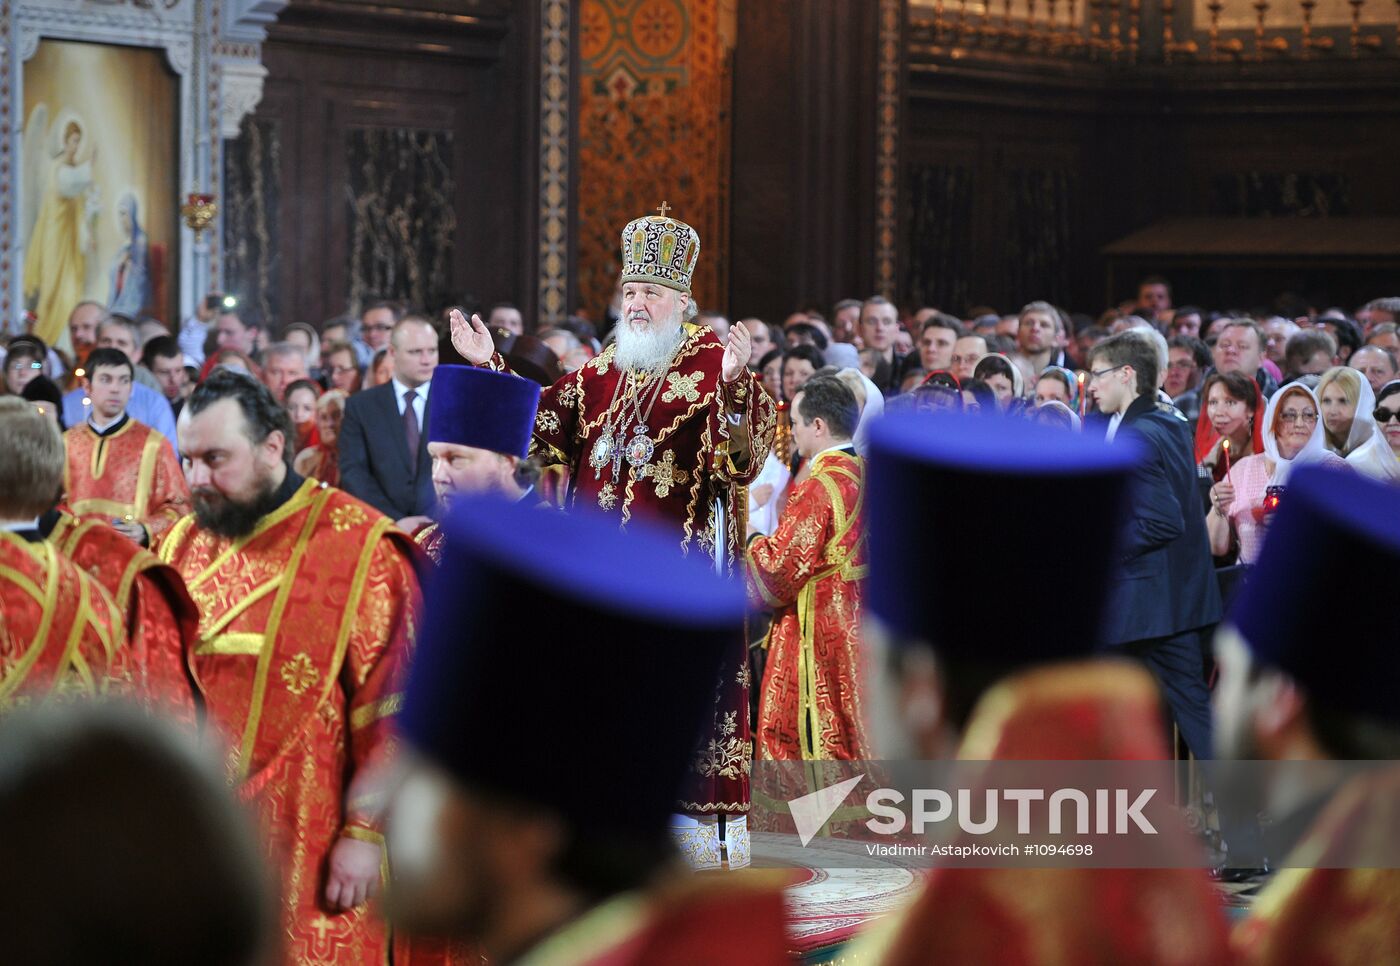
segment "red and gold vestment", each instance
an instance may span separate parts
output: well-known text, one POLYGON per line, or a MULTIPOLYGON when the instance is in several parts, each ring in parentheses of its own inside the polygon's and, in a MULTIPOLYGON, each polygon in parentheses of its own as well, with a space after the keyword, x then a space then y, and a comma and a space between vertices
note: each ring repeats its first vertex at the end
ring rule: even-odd
POLYGON ((167 439, 155 430, 127 416, 122 426, 101 436, 86 421, 65 431, 66 464, 64 482, 67 508, 79 519, 131 519, 145 527, 151 544, 190 508, 190 493, 186 480, 167 439))
POLYGON ((755 603, 777 611, 765 643, 769 655, 759 707, 757 754, 764 759, 866 759, 872 756, 862 720, 863 675, 860 656, 861 584, 866 568, 863 510, 863 461, 852 453, 828 449, 813 460, 809 477, 796 487, 774 535, 757 537, 749 544, 747 571, 749 591, 755 603))
POLYGON ((1367 857, 1393 851, 1400 798, 1400 772, 1392 765, 1381 771, 1355 777, 1326 805, 1286 863, 1257 899, 1248 918, 1235 929, 1232 938, 1238 962, 1257 966, 1349 966, 1400 962, 1400 868, 1324 867, 1328 865, 1355 866, 1367 857))
MULTIPOLYGON (((1229 963, 1227 932, 1220 899, 1203 870, 1184 868, 939 868, 933 870, 922 892, 909 908, 877 924, 851 952, 881 966, 909 966, 926 963, 1072 964, 1119 963, 1207 966, 1229 963)), ((975 708, 957 757, 982 761, 1083 760, 1162 760, 1168 757, 1157 688, 1144 670, 1124 662, 1086 662, 1039 667, 1010 678, 988 691, 975 708)))
POLYGON ((138 702, 192 727, 195 723, 195 689, 188 663, 197 637, 198 613, 177 571, 100 520, 81 520, 64 513, 48 538, 58 549, 108 591, 124 621, 128 643, 133 691, 138 702))
POLYGON ((47 542, 30 543, 12 533, 0 531, 0 712, 47 699, 92 698, 126 692, 130 674, 124 627, 117 607, 103 588, 47 542))
MULTIPOLYGON (((543 465, 563 464, 570 470, 566 508, 581 507, 616 516, 622 525, 635 518, 672 528, 683 551, 703 552, 731 569, 742 548, 746 527, 747 496, 744 487, 758 475, 772 443, 776 417, 774 403, 750 371, 727 385, 721 378, 724 347, 710 327, 686 323, 684 338, 667 371, 642 378, 636 393, 622 392, 628 375, 615 364, 613 344, 582 368, 561 378, 541 394, 530 451, 543 465), (626 452, 639 434, 648 441, 635 455, 647 457, 629 462, 626 452)), ((752 753, 747 708, 751 679, 745 641, 736 637, 733 656, 722 667, 712 728, 704 739, 680 805, 688 812, 703 814, 747 814, 752 753)), ((499 371, 510 371, 504 359, 497 353, 485 365, 499 371)))
POLYGON ((699 966, 703 964, 745 964, 749 966, 773 966, 794 961, 788 954, 785 930, 786 912, 781 881, 773 873, 729 872, 721 878, 689 877, 647 893, 628 893, 609 899, 558 931, 514 962, 519 966, 699 966))
POLYGON ((384 515, 339 490, 307 480, 246 537, 230 540, 199 528, 193 516, 182 518, 159 545, 159 555, 182 574, 201 615, 192 667, 213 727, 226 742, 228 777, 257 811, 268 858, 281 872, 284 961, 297 964, 382 963, 388 958, 389 940, 385 926, 367 906, 336 913, 324 907, 327 856, 340 835, 382 843, 378 829, 383 801, 378 779, 391 748, 391 718, 401 704, 400 679, 416 633, 419 584, 412 544, 384 515))

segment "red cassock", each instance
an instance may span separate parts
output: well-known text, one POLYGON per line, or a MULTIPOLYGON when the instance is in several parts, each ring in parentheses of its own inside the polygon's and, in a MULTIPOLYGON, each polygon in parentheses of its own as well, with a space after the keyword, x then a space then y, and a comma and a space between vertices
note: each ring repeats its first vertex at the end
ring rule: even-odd
MULTIPOLYGON (((615 345, 542 392, 530 452, 545 465, 561 464, 569 468, 569 490, 565 504, 615 516, 622 525, 636 517, 673 530, 680 549, 716 557, 722 548, 721 567, 732 568, 745 538, 747 499, 744 487, 756 477, 772 444, 776 416, 774 404, 755 375, 747 372, 728 385, 721 378, 724 348, 710 327, 686 323, 684 340, 667 372, 643 380, 637 393, 630 395, 618 387, 627 375, 614 364, 615 345), (638 435, 646 436, 646 443, 637 447, 638 435)), ((747 707, 750 682, 746 643, 736 635, 733 652, 723 665, 712 727, 697 756, 681 805, 687 812, 702 814, 746 814, 749 809, 749 781, 752 759, 747 707)), ((498 371, 510 371, 503 358, 496 353, 486 365, 498 371)))
POLYGON ((862 582, 867 568, 863 516, 863 461, 852 453, 830 449, 814 458, 809 477, 795 488, 775 534, 754 539, 748 547, 748 587, 755 604, 778 611, 764 644, 769 654, 760 697, 757 754, 764 759, 869 759, 871 754, 862 719, 863 677, 860 642, 862 582))
POLYGON ((103 588, 47 542, 29 543, 12 533, 0 532, 0 712, 48 699, 93 698, 126 692, 130 673, 124 628, 119 610, 103 588))
POLYGON ((1379 772, 1361 775, 1344 786, 1324 808, 1286 865, 1264 889, 1246 920, 1237 927, 1232 937, 1238 962, 1258 966, 1365 966, 1400 963, 1400 868, 1322 868, 1327 865, 1355 866, 1384 850, 1391 852, 1400 822, 1400 771, 1392 764, 1379 772))
MULTIPOLYGON (((937 868, 912 906, 874 927, 854 951, 883 966, 910 966, 929 963, 994 963, 1016 966, 1036 964, 1172 964, 1204 966, 1229 962, 1228 941, 1221 901, 1203 870, 1188 869, 967 869, 937 868)), ((1040 667, 1004 681, 986 694, 973 712, 958 758, 972 760, 1163 760, 1169 757, 1155 685, 1143 670, 1122 662, 1087 662, 1040 667)))
POLYGON ((109 592, 123 618, 129 646, 132 683, 136 699, 148 707, 191 727, 195 724, 195 687, 188 663, 197 637, 198 613, 178 572, 104 523, 96 520, 80 521, 65 513, 48 538, 58 549, 109 592))
POLYGON ((689 877, 648 894, 630 893, 605 901, 516 960, 516 966, 744 966, 774 966, 795 961, 787 953, 783 883, 788 878, 769 872, 731 872, 718 876, 689 877))
POLYGON ((283 505, 262 519, 249 536, 231 540, 199 528, 193 516, 184 517, 158 546, 159 555, 181 573, 201 613, 193 669, 216 738, 225 742, 228 778, 256 810, 269 861, 281 871, 284 962, 299 964, 378 963, 388 958, 389 940, 385 926, 367 906, 336 913, 323 906, 328 854, 340 835, 381 844, 382 774, 391 750, 391 717, 401 705, 400 683, 416 632, 420 592, 413 545, 382 514, 341 491, 307 479, 283 505))
POLYGON ((165 436, 128 416, 124 425, 106 436, 99 436, 86 421, 64 432, 64 442, 67 456, 64 483, 67 507, 79 519, 130 519, 146 527, 150 544, 190 509, 190 493, 186 479, 165 436))

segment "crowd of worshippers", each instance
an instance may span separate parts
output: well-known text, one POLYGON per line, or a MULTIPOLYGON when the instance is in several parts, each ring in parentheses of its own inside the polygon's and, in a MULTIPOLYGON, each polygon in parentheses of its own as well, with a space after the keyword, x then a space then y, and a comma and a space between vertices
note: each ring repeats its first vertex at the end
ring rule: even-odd
MULTIPOLYGON (((794 312, 781 323, 701 311, 696 319, 725 340, 732 324, 743 325, 753 340, 750 362, 781 412, 773 453, 750 490, 749 533, 772 534, 806 460, 793 439, 791 405, 807 380, 820 371, 840 375, 861 409, 854 435, 859 449, 871 421, 885 411, 907 407, 1005 413, 1101 436, 1110 417, 1097 404, 1089 361, 1095 345, 1124 330, 1140 333, 1158 352, 1157 394, 1185 417, 1194 430, 1194 458, 1204 481, 1212 550, 1219 562, 1251 562, 1258 553, 1266 504, 1280 464, 1344 460, 1358 473, 1400 483, 1400 298, 1378 298, 1354 310, 1288 304, 1289 318, 1264 310, 1213 310, 1173 305, 1170 284, 1152 276, 1141 283, 1136 297, 1093 318, 1035 300, 1013 315, 975 306, 963 319, 931 307, 901 309, 882 297, 838 301, 827 314, 815 309, 794 312)), ((448 469, 436 470, 421 426, 436 364, 460 362, 447 329, 452 306, 431 317, 393 301, 370 301, 359 314, 272 328, 234 298, 212 294, 174 333, 156 319, 132 320, 86 301, 73 308, 62 347, 49 347, 28 334, 8 341, 3 391, 48 402, 66 430, 87 422, 104 431, 126 417, 160 432, 178 458, 174 421, 189 394, 216 366, 252 374, 267 386, 292 419, 296 472, 347 489, 413 532, 428 527, 448 469), (414 441, 416 454, 405 466, 399 451, 414 441), (402 419, 408 395, 418 428, 402 419)), ((616 298, 596 324, 581 316, 527 335, 521 311, 502 302, 482 315, 514 372, 547 386, 589 362, 606 346, 620 307, 616 298)), ((116 522, 143 543, 177 513, 151 506, 116 522)), ((528 461, 512 468, 520 484, 561 503, 567 480, 540 477, 528 461)))

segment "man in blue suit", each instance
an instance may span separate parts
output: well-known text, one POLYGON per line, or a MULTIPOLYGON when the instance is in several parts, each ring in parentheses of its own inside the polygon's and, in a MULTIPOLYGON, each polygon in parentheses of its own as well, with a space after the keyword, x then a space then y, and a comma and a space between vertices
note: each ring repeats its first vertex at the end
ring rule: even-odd
POLYGON ((347 403, 338 442, 341 488, 383 512, 410 534, 434 522, 427 516, 435 502, 425 428, 431 378, 438 363, 438 336, 430 323, 421 317, 407 316, 396 324, 392 332, 390 346, 394 375, 389 382, 353 395, 347 403))
POLYGON ((1118 564, 1112 576, 1102 641, 1144 661, 1157 679, 1186 744, 1199 759, 1212 755, 1210 703, 1204 672, 1202 631, 1220 620, 1221 604, 1198 494, 1190 425, 1178 411, 1156 398, 1159 359, 1151 342, 1129 331, 1098 344, 1089 356, 1090 388, 1102 412, 1110 417, 1106 439, 1136 438, 1143 449, 1130 492, 1130 507, 1118 564))

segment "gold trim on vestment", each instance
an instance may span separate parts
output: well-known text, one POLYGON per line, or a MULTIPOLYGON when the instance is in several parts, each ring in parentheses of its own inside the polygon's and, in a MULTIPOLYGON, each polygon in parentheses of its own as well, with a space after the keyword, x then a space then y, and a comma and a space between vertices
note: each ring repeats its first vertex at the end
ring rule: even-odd
POLYGON ((202 638, 210 639, 219 635, 221 631, 249 609, 269 594, 279 588, 281 576, 269 580, 245 594, 239 602, 220 616, 218 620, 204 628, 201 634, 202 638))
POLYGON ((824 757, 820 744, 811 733, 814 727, 819 737, 822 727, 817 700, 817 682, 815 646, 815 591, 818 583, 829 576, 843 576, 861 550, 865 539, 863 535, 845 551, 839 550, 840 545, 861 517, 864 496, 862 459, 829 449, 813 458, 810 479, 819 483, 827 495, 835 518, 834 535, 824 543, 826 548, 838 548, 835 555, 827 559, 828 567, 813 574, 804 584, 798 595, 797 612, 800 635, 798 658, 798 700, 797 705, 799 748, 812 760, 820 760, 824 757), (856 500, 852 511, 847 515, 836 475, 844 476, 856 483, 856 500), (855 462, 856 470, 828 463, 836 457, 855 462))
MULTIPOLYGON (((214 575, 232 555, 240 551, 263 533, 293 516, 312 502, 315 492, 321 489, 320 484, 308 478, 286 503, 263 518, 250 533, 231 542, 204 570, 188 583, 191 590, 214 575)), ((193 522, 193 515, 187 515, 180 523, 187 519, 193 522)), ((169 543, 173 547, 174 541, 162 541, 162 547, 169 543)))
POLYGON ((592 961, 639 931, 648 919, 649 904, 640 893, 626 893, 607 900, 585 913, 581 917, 550 936, 515 962, 517 966, 571 966, 592 961))
MULTIPOLYGON (((2 533, 0 538, 20 545, 25 551, 41 558, 46 570, 46 582, 42 594, 41 619, 35 635, 22 656, 12 667, 10 675, 0 682, 0 707, 19 689, 30 672, 47 643, 55 612, 58 593, 58 563, 55 549, 45 541, 32 547, 11 533, 2 533)), ((39 599, 36 586, 26 581, 35 592, 36 599, 39 599)), ((3 571, 11 574, 16 573, 8 568, 3 571)))
POLYGON ((106 443, 123 435, 132 427, 134 421, 128 416, 126 423, 119 429, 109 435, 104 436, 97 432, 86 419, 82 424, 83 428, 93 435, 97 441, 90 459, 90 468, 91 478, 95 480, 101 477, 105 471, 105 466, 107 459, 107 448, 106 443))
POLYGON ((402 692, 397 692, 375 702, 360 707, 354 710, 350 717, 351 730, 358 730, 378 720, 398 713, 403 706, 404 696, 402 692))
MULTIPOLYGON (((67 668, 72 667, 85 679, 90 693, 96 693, 91 674, 86 668, 85 663, 77 660, 79 646, 85 619, 95 616, 89 601, 90 588, 95 585, 85 581, 80 581, 79 604, 55 674, 54 685, 60 684, 67 668)), ((91 623, 96 624, 95 618, 91 623)))
POLYGON ((265 634, 254 632, 234 632, 225 634, 220 634, 201 639, 194 652, 198 656, 218 655, 223 656, 261 656, 267 638, 265 634))
MULTIPOLYGON (((295 576, 309 543, 309 538, 319 517, 329 498, 330 491, 317 488, 307 480, 298 492, 297 497, 310 486, 320 494, 319 498, 312 497, 312 506, 294 544, 293 553, 285 571, 264 632, 268 639, 274 641, 295 580, 295 576)), ((274 647, 266 647, 259 655, 247 719, 236 766, 238 779, 246 779, 265 700, 267 681, 274 647)), ((244 542, 265 531, 269 520, 277 515, 275 511, 267 516, 244 542)), ((295 495, 282 509, 297 502, 295 495)))
POLYGON ((99 514, 114 517, 134 517, 138 515, 138 509, 136 505, 131 503, 122 503, 114 500, 103 498, 88 498, 74 502, 70 505, 74 514, 85 516, 92 514, 99 514))
POLYGON ((151 430, 143 447, 138 473, 137 484, 134 503, 137 515, 145 516, 149 502, 154 481, 156 459, 159 455, 159 448, 164 442, 164 438, 158 432, 151 430))
POLYGON ((382 833, 357 825, 344 825, 340 832, 340 836, 384 846, 384 837, 382 833))

